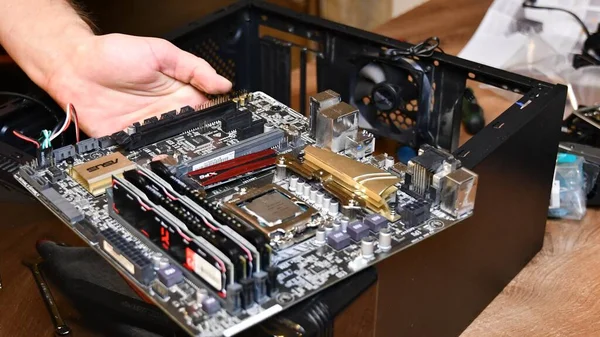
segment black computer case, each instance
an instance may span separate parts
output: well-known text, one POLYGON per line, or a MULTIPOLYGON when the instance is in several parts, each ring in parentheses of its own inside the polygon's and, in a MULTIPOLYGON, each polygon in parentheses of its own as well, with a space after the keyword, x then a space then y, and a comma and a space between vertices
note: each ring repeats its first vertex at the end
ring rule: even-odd
POLYGON ((436 51, 429 53, 402 42, 321 19, 289 11, 262 1, 241 1, 196 22, 191 23, 166 37, 180 47, 206 59, 218 72, 232 80, 235 89, 260 90, 285 103, 290 103, 292 83, 291 58, 294 52, 300 55, 300 111, 306 114, 306 62, 311 59, 316 63, 318 91, 331 89, 341 94, 344 100, 351 101, 357 73, 366 58, 377 59, 391 51, 413 60, 432 84, 430 110, 419 111, 417 119, 399 135, 382 124, 374 133, 413 146, 428 143, 450 150, 469 168, 479 174, 479 185, 474 216, 451 228, 402 252, 378 265, 378 296, 376 312, 376 336, 458 336, 542 248, 562 115, 566 98, 566 88, 478 64, 436 51), (468 79, 521 94, 522 98, 463 145, 459 147, 461 99, 468 79), (299 36, 311 42, 301 45, 263 33, 264 27, 299 36))

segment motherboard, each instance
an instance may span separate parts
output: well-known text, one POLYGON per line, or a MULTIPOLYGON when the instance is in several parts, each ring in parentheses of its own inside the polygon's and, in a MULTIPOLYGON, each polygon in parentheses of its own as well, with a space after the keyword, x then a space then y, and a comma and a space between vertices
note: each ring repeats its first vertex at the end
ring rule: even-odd
POLYGON ((244 93, 218 99, 196 108, 187 107, 152 118, 107 137, 88 139, 62 148, 39 151, 37 159, 21 167, 15 177, 30 192, 188 333, 195 336, 233 336, 355 273, 446 229, 473 214, 478 175, 462 167, 460 161, 445 151, 425 144, 407 164, 396 162, 392 156, 375 153, 375 137, 358 127, 358 109, 346 103, 334 91, 325 91, 311 97, 309 119, 261 92, 244 93))

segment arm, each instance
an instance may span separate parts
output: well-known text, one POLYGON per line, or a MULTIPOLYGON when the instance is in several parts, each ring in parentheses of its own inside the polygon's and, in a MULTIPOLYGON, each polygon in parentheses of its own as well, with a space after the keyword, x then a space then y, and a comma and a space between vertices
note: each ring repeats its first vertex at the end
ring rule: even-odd
POLYGON ((197 105, 207 100, 203 93, 224 93, 231 89, 231 83, 217 74, 207 62, 189 53, 182 51, 167 41, 155 38, 146 38, 115 34, 96 36, 67 0, 0 0, 0 43, 32 80, 49 94, 63 107, 70 103, 76 107, 82 129, 91 136, 101 136, 120 130, 133 123, 155 115, 187 105, 197 105))

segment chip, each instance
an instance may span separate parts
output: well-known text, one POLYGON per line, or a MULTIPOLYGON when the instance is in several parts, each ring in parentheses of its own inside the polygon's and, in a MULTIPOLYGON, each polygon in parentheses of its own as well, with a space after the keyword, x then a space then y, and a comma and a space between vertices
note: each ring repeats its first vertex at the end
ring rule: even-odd
POLYGON ((260 221, 262 226, 272 227, 292 219, 304 213, 304 210, 299 206, 290 200, 288 197, 277 191, 272 191, 256 198, 241 207, 251 214, 252 214, 260 221))
POLYGON ((274 184, 269 184, 262 187, 248 190, 245 194, 238 195, 231 200, 224 204, 224 209, 230 214, 260 230, 269 239, 285 237, 300 240, 312 235, 312 231, 306 230, 310 227, 312 220, 316 219, 319 215, 318 211, 305 202, 279 186, 274 184))

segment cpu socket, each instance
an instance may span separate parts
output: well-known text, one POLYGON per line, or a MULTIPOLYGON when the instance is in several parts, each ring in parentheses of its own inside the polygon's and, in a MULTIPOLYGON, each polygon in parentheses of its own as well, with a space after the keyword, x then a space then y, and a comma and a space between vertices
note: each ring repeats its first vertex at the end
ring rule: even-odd
POLYGON ((317 225, 311 226, 311 222, 319 217, 318 211, 286 190, 275 184, 269 184, 256 189, 249 190, 246 194, 237 195, 224 204, 224 208, 231 214, 243 221, 250 224, 259 230, 270 240, 278 246, 286 242, 302 240, 311 235, 312 231, 306 230, 317 225))

